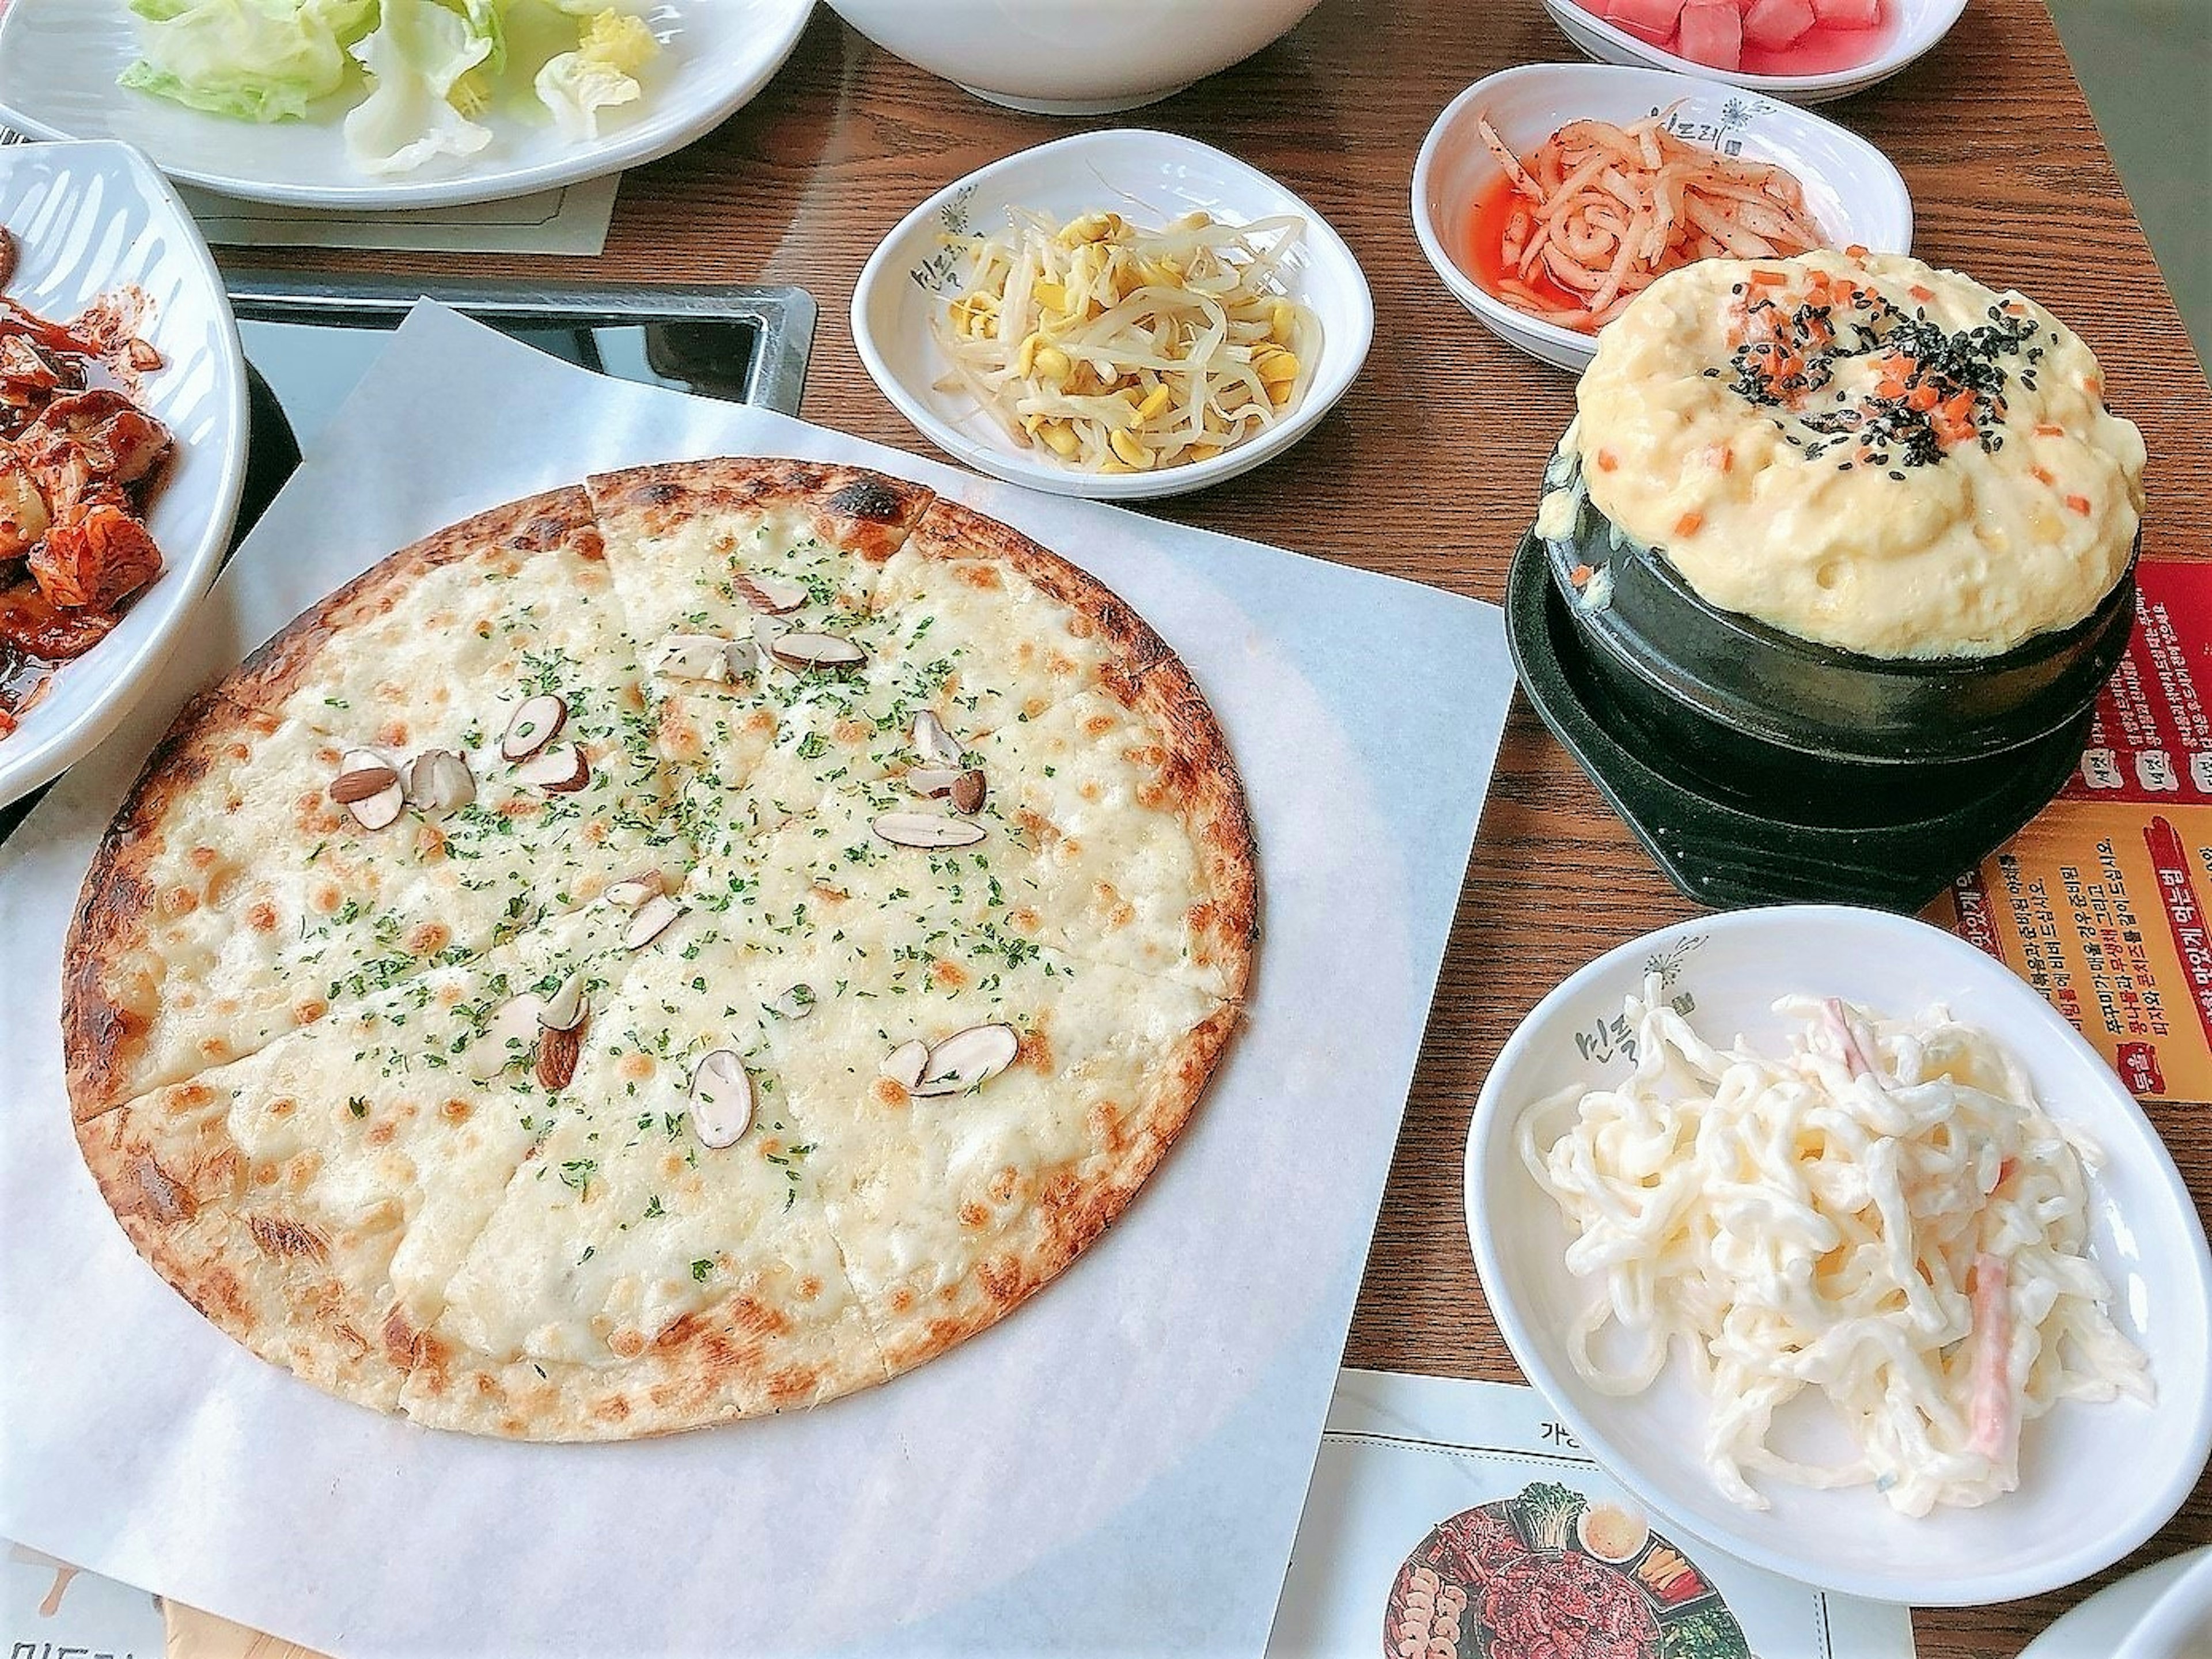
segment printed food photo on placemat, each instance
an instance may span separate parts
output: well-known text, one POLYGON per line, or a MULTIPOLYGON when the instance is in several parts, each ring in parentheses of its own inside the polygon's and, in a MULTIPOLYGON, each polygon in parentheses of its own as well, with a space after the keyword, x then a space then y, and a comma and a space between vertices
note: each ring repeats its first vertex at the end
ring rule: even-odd
POLYGON ((1557 1483, 1538 1482, 1510 1497, 1466 1510, 1437 1524, 1407 1559, 1390 1586, 1383 1627, 1383 1659, 1751 1659, 1745 1633, 1708 1576, 1683 1552, 1632 1511, 1557 1483))

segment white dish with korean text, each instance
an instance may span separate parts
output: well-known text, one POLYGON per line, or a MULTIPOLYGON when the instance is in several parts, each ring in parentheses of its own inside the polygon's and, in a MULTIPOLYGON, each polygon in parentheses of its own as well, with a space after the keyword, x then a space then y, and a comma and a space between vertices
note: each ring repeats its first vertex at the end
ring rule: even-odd
POLYGON ((1923 922, 1870 910, 1796 905, 1747 911, 1681 924, 1632 941, 1582 969, 1543 999, 1510 1038, 1483 1087, 1471 1127, 1465 1165, 1467 1218, 1482 1282, 1502 1331, 1523 1370, 1598 1460, 1659 1515, 1759 1566, 1851 1595, 1927 1605, 1976 1605, 2032 1595, 2083 1578, 2130 1552, 2172 1516, 2192 1488, 2212 1447, 2206 1344, 2212 1336, 2212 1259, 2192 1200, 2153 1125, 2100 1056, 2033 989, 1988 955, 1923 922), (1592 1292, 1564 1266, 1568 1228, 1521 1161, 1513 1137, 1523 1110, 1565 1086, 1624 1079, 1632 1065, 1632 1033, 1620 1012, 1651 973, 1704 1036, 1779 1050, 1790 1024, 1771 1006, 1786 994, 1838 996, 1900 1015, 1942 1002, 1958 1018, 1990 1031, 2020 1060, 2051 1115, 2087 1130, 2106 1157, 2090 1180, 2090 1254, 2114 1290, 2113 1318, 2148 1355, 2156 1402, 2063 1403, 2026 1429, 2020 1489, 1984 1506, 1906 1518, 1865 1487, 1818 1491, 1761 1480, 1770 1510, 1739 1509, 1711 1480, 1701 1450, 1708 1407, 1677 1356, 1652 1387, 1633 1396, 1607 1396, 1583 1382, 1567 1357, 1565 1334, 1592 1292))
POLYGON ((900 412, 939 447, 981 472, 1056 494, 1111 501, 1147 500, 1190 492, 1242 474, 1279 453, 1307 434, 1349 390, 1366 356, 1376 322, 1372 296, 1355 255, 1316 211, 1267 175, 1211 147, 1170 134, 1120 128, 1067 137, 1008 157, 952 184, 918 206, 880 244, 859 276, 851 313, 855 345, 872 379, 900 412), (1045 450, 1020 447, 967 392, 942 387, 950 368, 931 322, 959 290, 957 255, 949 238, 1004 228, 1009 207, 1045 210, 1064 222, 1105 208, 1152 227, 1197 210, 1231 224, 1289 214, 1305 221, 1302 241, 1282 265, 1287 291, 1317 314, 1323 343, 1302 401, 1256 435, 1208 459, 1130 474, 1089 472, 1060 464, 1045 450))
POLYGON ((1862 245, 1875 252, 1907 253, 1912 245, 1913 212, 1910 192, 1894 167, 1872 144, 1819 116, 1719 82, 1665 71, 1588 64, 1524 65, 1485 78, 1456 97, 1433 125, 1418 155, 1412 182, 1411 212, 1422 251, 1455 297, 1498 337, 1547 362, 1580 372, 1595 355, 1597 337, 1526 315, 1490 292, 1480 282, 1470 246, 1475 204, 1503 171, 1479 135, 1477 124, 1485 118, 1516 155, 1527 156, 1571 120, 1595 119, 1623 125, 1665 112, 1674 131, 1723 153, 1773 163, 1797 178, 1809 210, 1833 246, 1862 245))

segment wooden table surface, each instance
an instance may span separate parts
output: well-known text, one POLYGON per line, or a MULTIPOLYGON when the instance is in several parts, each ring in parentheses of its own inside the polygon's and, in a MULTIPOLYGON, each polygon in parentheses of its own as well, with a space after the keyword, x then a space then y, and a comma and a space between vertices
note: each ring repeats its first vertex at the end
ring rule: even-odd
MULTIPOLYGON (((1423 259, 1408 219, 1409 177, 1421 137, 1443 104, 1478 77, 1512 64, 1577 57, 1534 0, 1327 0, 1296 32, 1246 64, 1122 121, 1189 134, 1261 167, 1302 196, 1343 234, 1367 270, 1378 313, 1374 349, 1353 391, 1289 457, 1210 490, 1146 510, 1498 601, 1516 536, 1533 516, 1542 461, 1571 416, 1571 379, 1504 347, 1457 307, 1423 259)), ((2146 553, 2192 554, 2212 535, 2212 398, 2040 0, 1975 0, 1944 45, 1890 82, 1824 111, 1879 145, 1902 171, 1915 197, 1920 256, 2032 294, 2081 331, 2101 356, 2118 408, 2141 424, 2153 459, 2146 553)), ((815 422, 920 453, 933 453, 878 392, 853 351, 848 313, 857 270, 882 234, 916 202, 980 164, 1071 131, 1115 123, 1028 117, 989 106, 876 49, 823 9, 768 91, 706 141, 627 178, 607 250, 598 260, 500 258, 498 273, 572 280, 775 282, 804 285, 822 306, 803 413, 815 422)), ((1670 888, 1572 763, 1517 696, 1454 930, 1346 1356, 1346 1364, 1504 1381, 1521 1379, 1485 1307, 1462 1220, 1460 1164, 1472 1103, 1492 1058, 1522 1014, 1570 971, 1632 935, 1698 913, 1670 888)), ((1996 1607, 1917 1613, 1918 1650, 1929 1659, 2011 1654, 2089 1589, 2149 1560, 2212 1539, 2212 1482, 2202 1483, 2177 1520, 2122 1566, 2077 1589, 1996 1607)), ((441 256, 256 252, 255 264, 459 276, 485 274, 484 262, 441 256)), ((2212 1132, 2200 1108, 2165 1104, 2152 1110, 2207 1213, 2212 1213, 2212 1132)))

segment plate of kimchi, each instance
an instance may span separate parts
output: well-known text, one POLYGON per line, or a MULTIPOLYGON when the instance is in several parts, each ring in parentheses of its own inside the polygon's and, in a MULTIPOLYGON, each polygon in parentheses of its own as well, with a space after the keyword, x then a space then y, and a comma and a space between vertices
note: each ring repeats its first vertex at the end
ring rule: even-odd
POLYGON ((160 173, 130 146, 106 141, 0 147, 0 805, 15 799, 56 775, 100 742, 143 688, 216 573, 237 515, 246 459, 246 393, 243 359, 225 288, 196 226, 160 173))

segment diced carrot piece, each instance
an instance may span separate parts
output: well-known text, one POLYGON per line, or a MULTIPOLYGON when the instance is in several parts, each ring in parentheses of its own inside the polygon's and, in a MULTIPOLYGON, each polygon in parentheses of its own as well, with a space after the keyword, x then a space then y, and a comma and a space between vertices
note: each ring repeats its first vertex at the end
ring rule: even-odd
POLYGON ((1923 304, 1932 301, 1936 296, 1934 291, 1923 285, 1916 283, 1909 287, 1908 291, 1911 297, 1923 304))
POLYGON ((2069 494, 2065 498, 2065 504, 2071 510, 2080 515, 2087 516, 2091 511, 2091 503, 2087 497, 2075 494, 2069 494))
POLYGON ((1915 410, 1926 411, 1935 409, 1940 400, 1940 394, 1935 386, 1922 384, 1912 388, 1906 399, 1908 407, 1915 410))
POLYGON ((1905 383, 1900 380, 1894 378, 1886 378, 1878 383, 1876 395, 1882 399, 1895 400, 1904 397, 1906 390, 1905 383))
POLYGON ((1570 573, 1571 584, 1578 589, 1588 584, 1595 574, 1589 565, 1577 563, 1570 573))
POLYGON ((2047 422, 2039 422, 2034 429, 2037 435, 2053 437, 2064 435, 2064 429, 2062 426, 2047 422))
POLYGON ((2041 483, 2046 485, 2055 484, 2055 476, 2047 469, 2039 465, 2033 465, 2029 468, 2030 475, 2041 483))
POLYGON ((1692 512, 1684 514, 1679 519, 1675 526, 1675 534, 1686 537, 1696 534, 1704 523, 1701 514, 1692 512))
POLYGON ((1761 269, 1752 271, 1747 281, 1753 286, 1777 286, 1784 283, 1787 279, 1784 273, 1761 269))
POLYGON ((1609 472, 1617 469, 1618 463, 1617 458, 1609 451, 1601 450, 1596 458, 1596 464, 1599 471, 1609 472))
POLYGON ((1945 416, 1955 422, 1970 425, 1975 401, 1973 393, 1968 390, 1955 394, 1942 405, 1945 416))
POLYGON ((1678 55, 1695 63, 1729 73, 1740 70, 1742 43, 1742 15, 1732 3, 1687 3, 1681 13, 1677 48, 1678 55))
MULTIPOLYGON (((1862 261, 1869 257, 1869 251, 1865 246, 1855 243, 1848 246, 1844 252, 1847 258, 1862 261)), ((1855 298, 1857 292, 1855 289, 1855 298)))

